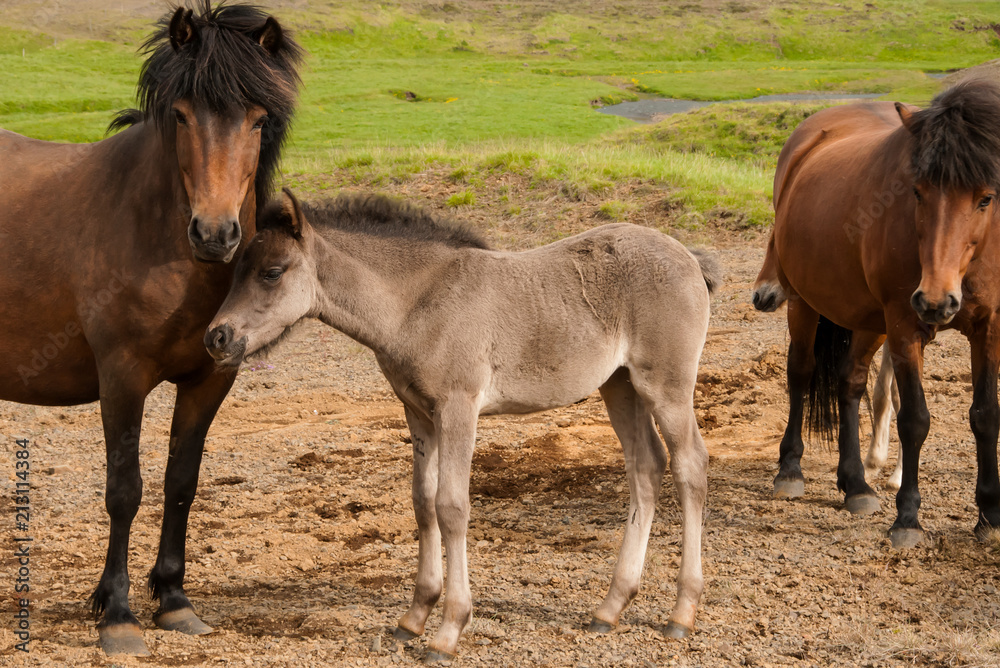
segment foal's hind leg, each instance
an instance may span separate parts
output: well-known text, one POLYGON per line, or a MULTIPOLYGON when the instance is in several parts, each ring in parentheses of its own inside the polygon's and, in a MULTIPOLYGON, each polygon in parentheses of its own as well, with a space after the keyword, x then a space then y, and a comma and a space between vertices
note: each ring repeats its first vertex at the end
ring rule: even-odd
POLYGON ((443 589, 443 571, 440 532, 435 508, 438 479, 438 447, 433 424, 423 419, 407 407, 406 418, 411 434, 413 450, 413 463, 412 498, 418 529, 418 567, 412 605, 399 621, 394 636, 397 640, 405 641, 423 634, 427 618, 440 597, 443 589))
POLYGON ((611 423, 623 447, 630 493, 630 504, 624 536, 613 578, 607 596, 594 614, 589 630, 597 632, 607 632, 617 625, 621 614, 638 592, 651 525, 666 465, 666 455, 662 442, 656 433, 651 414, 631 384, 627 370, 619 369, 600 389, 608 411, 611 423))
MULTIPOLYGON (((899 407, 898 392, 892 368, 891 358, 886 347, 883 347, 882 359, 878 378, 875 384, 872 401, 873 419, 874 427, 869 450, 864 464, 867 477, 874 476, 888 461, 892 422, 899 407)), ((899 488, 902 472, 902 461, 901 454, 897 453, 896 466, 886 481, 886 488, 895 490, 899 488)))
POLYGON ((781 499, 799 498, 804 492, 804 480, 801 468, 801 458, 803 453, 802 428, 806 394, 816 365, 814 345, 820 315, 796 295, 788 300, 787 316, 790 338, 787 360, 787 385, 789 397, 789 412, 787 424, 779 449, 779 470, 774 480, 773 497, 781 499))
POLYGON ((205 377, 192 381, 179 383, 170 433, 169 451, 164 484, 164 511, 158 555, 154 566, 149 575, 148 584, 152 596, 159 599, 159 608, 152 619, 160 629, 178 631, 191 635, 211 634, 212 629, 198 618, 183 588, 185 569, 185 549, 189 512, 195 496, 206 435, 218 409, 236 378, 236 372, 214 368, 214 364, 205 371, 205 377))
POLYGON ((664 375, 648 373, 645 379, 638 370, 632 369, 631 379, 636 390, 651 411, 669 450, 671 471, 682 512, 682 556, 677 581, 677 600, 663 634, 673 638, 686 638, 694 629, 697 609, 704 585, 701 560, 701 547, 704 505, 707 497, 707 475, 708 453, 698 429, 693 403, 696 366, 686 373, 683 367, 684 355, 675 355, 668 358, 679 362, 664 375))

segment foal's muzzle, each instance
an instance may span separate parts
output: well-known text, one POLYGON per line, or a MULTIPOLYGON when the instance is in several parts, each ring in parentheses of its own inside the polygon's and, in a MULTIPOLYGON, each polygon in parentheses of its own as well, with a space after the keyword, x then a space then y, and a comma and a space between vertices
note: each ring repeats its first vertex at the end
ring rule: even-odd
POLYGON ((246 335, 236 342, 234 338, 234 331, 228 323, 207 330, 203 341, 209 353, 219 364, 227 366, 238 366, 245 356, 247 341, 246 335))
POLYGON ((911 304, 922 321, 934 325, 941 325, 949 323, 961 308, 961 295, 950 292, 946 293, 940 302, 932 302, 928 299, 922 289, 916 289, 911 298, 911 304))
POLYGON ((234 218, 225 220, 220 224, 214 226, 200 216, 193 216, 188 229, 188 237, 196 259, 207 262, 220 262, 227 263, 232 259, 241 240, 242 235, 239 220, 234 218))

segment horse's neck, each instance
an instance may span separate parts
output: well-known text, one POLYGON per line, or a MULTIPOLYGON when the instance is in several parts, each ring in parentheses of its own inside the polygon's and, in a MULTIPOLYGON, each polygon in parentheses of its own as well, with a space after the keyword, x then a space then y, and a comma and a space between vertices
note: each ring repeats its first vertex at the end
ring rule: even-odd
POLYGON ((440 269, 454 259, 456 250, 445 245, 325 229, 317 242, 317 272, 322 292, 319 301, 318 318, 379 353, 399 346, 404 324, 420 298, 435 287, 440 269))

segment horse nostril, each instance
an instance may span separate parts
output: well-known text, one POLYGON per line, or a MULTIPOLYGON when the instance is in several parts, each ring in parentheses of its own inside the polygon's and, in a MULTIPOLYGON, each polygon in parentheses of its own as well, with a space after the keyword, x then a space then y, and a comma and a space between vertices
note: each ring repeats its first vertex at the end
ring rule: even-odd
POLYGON ((229 346, 233 339, 233 329, 227 324, 215 328, 207 332, 204 343, 209 350, 223 351, 229 346))
POLYGON ((193 241, 203 243, 208 241, 210 236, 209 232, 203 224, 203 221, 197 216, 193 216, 189 226, 189 236, 193 241))
POLYGON ((228 225, 224 228, 223 239, 224 243, 229 246, 239 243, 241 236, 241 228, 238 220, 235 219, 230 221, 228 225))
POLYGON ((948 309, 950 312, 954 312, 958 310, 960 306, 960 300, 955 294, 951 293, 948 296, 948 309))
POLYGON ((911 306, 919 313, 923 313, 927 307, 927 303, 924 291, 918 289, 918 290, 914 292, 911 298, 911 306))

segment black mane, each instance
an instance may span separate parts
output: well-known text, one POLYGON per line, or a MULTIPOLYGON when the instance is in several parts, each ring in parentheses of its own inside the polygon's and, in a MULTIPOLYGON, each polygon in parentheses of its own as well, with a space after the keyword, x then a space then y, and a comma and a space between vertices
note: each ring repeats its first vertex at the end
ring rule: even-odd
POLYGON ((986 81, 975 80, 961 83, 935 97, 930 106, 914 113, 910 129, 916 140, 912 157, 912 167, 917 181, 926 181, 938 187, 972 189, 983 187, 1000 187, 1000 89, 986 81))
MULTIPOLYGON (((333 228, 375 236, 401 238, 416 241, 428 241, 439 242, 454 247, 467 247, 490 249, 489 245, 481 235, 469 226, 434 214, 420 207, 382 195, 366 194, 342 194, 335 199, 312 203, 301 202, 302 211, 309 223, 321 231, 325 228, 333 228)), ((259 229, 282 226, 282 206, 279 199, 271 202, 259 216, 258 225, 259 229)))
POLYGON ((259 38, 269 15, 257 6, 221 4, 212 9, 210 0, 198 0, 198 8, 192 18, 199 38, 176 49, 171 43, 170 28, 173 10, 158 21, 156 29, 140 49, 147 57, 142 67, 137 87, 138 109, 128 109, 119 113, 109 126, 109 132, 121 129, 136 123, 152 121, 162 132, 172 128, 172 103, 181 98, 195 99, 207 104, 215 112, 225 114, 257 104, 268 112, 268 120, 262 135, 254 192, 259 204, 271 198, 278 159, 288 131, 294 108, 299 80, 296 68, 302 59, 303 51, 285 30, 280 43, 270 51, 261 46, 259 38))

